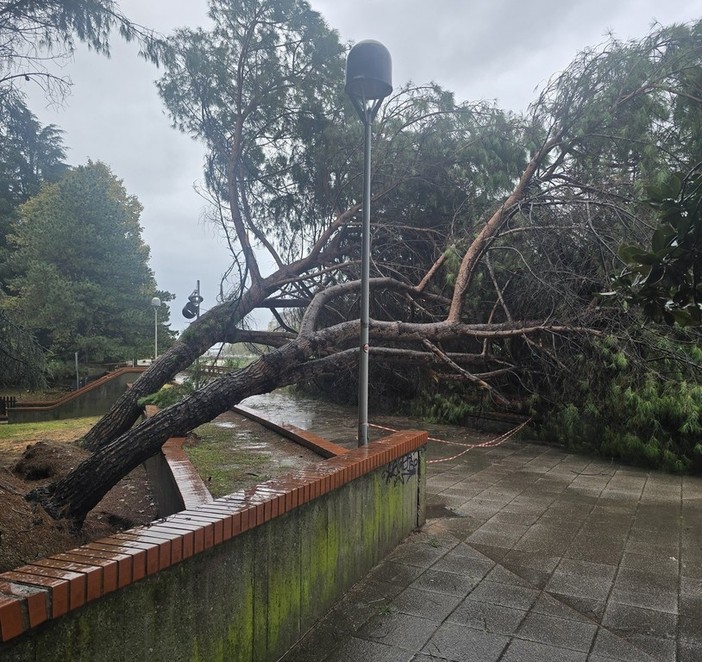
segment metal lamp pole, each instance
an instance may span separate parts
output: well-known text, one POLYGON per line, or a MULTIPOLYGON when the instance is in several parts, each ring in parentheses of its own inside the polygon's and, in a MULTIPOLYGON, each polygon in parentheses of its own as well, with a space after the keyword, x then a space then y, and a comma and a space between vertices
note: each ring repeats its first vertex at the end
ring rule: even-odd
POLYGON ((157 297, 153 297, 151 301, 151 305, 154 310, 154 361, 156 361, 158 356, 158 311, 161 305, 161 300, 157 297))
POLYGON ((366 40, 358 43, 349 51, 346 63, 346 82, 345 89, 351 100, 356 111, 364 125, 364 167, 362 223, 360 340, 359 357, 359 400, 358 445, 363 446, 368 443, 368 376, 369 354, 369 285, 370 263, 370 208, 371 186, 371 142, 372 134, 371 125, 383 101, 392 91, 391 70, 391 57, 387 49, 377 41, 366 40))

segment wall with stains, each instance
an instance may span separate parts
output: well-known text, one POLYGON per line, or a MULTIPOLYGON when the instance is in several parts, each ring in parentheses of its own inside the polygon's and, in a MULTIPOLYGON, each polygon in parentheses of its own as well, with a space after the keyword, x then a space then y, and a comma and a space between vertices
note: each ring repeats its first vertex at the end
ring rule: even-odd
POLYGON ((404 431, 301 470, 130 531, 0 575, 0 660, 7 661, 113 662, 117 660, 186 661, 278 660, 342 595, 414 529, 423 523, 425 515, 425 432, 404 431))

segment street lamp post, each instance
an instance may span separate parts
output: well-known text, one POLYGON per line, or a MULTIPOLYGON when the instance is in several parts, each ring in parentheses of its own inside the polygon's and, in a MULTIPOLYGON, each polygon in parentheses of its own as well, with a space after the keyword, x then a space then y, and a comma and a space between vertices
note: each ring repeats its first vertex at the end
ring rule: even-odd
POLYGON ((153 297, 151 301, 151 305, 154 310, 154 361, 156 361, 158 356, 158 311, 161 305, 161 300, 157 297, 153 297))
POLYGON ((368 370, 369 348, 369 282, 370 260, 371 135, 371 125, 383 101, 392 91, 391 72, 392 68, 390 52, 379 42, 372 40, 366 40, 357 43, 349 52, 346 63, 346 83, 345 88, 364 126, 364 163, 362 227, 360 340, 359 357, 359 403, 358 446, 365 446, 368 442, 368 370))

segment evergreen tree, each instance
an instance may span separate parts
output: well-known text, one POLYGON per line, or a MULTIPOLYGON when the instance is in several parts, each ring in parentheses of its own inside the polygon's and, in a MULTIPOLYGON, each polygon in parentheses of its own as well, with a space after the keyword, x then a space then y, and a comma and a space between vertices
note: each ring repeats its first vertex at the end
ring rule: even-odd
POLYGON ((63 162, 65 152, 62 141, 62 132, 53 125, 42 126, 19 97, 11 105, 0 105, 0 288, 3 288, 11 274, 7 270, 7 252, 6 239, 11 223, 17 217, 18 207, 39 192, 40 185, 44 182, 55 182, 69 167, 63 162))
MULTIPOLYGON (((503 406, 532 405, 536 414, 550 414, 611 396, 608 362, 627 373, 616 378, 633 384, 699 376, 699 364, 693 355, 639 333, 641 319, 629 310, 600 308, 595 296, 623 266, 616 249, 624 237, 646 240, 651 234, 651 213, 634 205, 656 175, 689 158, 695 135, 683 146, 674 130, 678 99, 690 92, 688 75, 700 69, 702 29, 695 25, 658 28, 638 42, 608 44, 582 53, 564 73, 555 78, 521 121, 479 106, 455 108, 441 93, 432 104, 404 89, 388 101, 377 123, 391 129, 377 138, 373 232, 385 242, 373 244, 371 286, 375 307, 370 325, 373 360, 425 368, 421 380, 457 384, 503 406), (444 114, 464 114, 470 121, 433 121, 444 114), (451 134, 436 139, 422 125, 451 134), (420 229, 431 245, 419 247, 420 229), (400 243, 414 233, 411 247, 400 243)), ((328 373, 352 372, 358 352, 357 281, 360 140, 345 132, 345 109, 330 86, 304 86, 315 77, 304 56, 317 44, 297 21, 301 17, 317 28, 320 22, 303 1, 211 0, 214 32, 188 31, 176 34, 177 60, 160 85, 175 125, 207 141, 209 184, 225 215, 229 242, 242 257, 239 293, 204 313, 91 430, 82 443, 95 453, 71 474, 33 495, 51 514, 81 520, 115 481, 157 450, 169 436, 179 436, 247 396, 328 373), (140 398, 152 393, 216 342, 253 341, 276 347, 251 365, 223 376, 136 427, 140 398), (304 314, 280 333, 251 333, 244 327, 244 317, 256 308, 304 308, 304 314), (257 242, 273 255, 274 270, 265 276, 253 246, 257 242), (307 107, 304 89, 316 93, 325 116, 298 112, 307 107), (322 131, 304 133, 305 117, 322 131), (323 206, 325 186, 336 205, 323 206)), ((686 446, 675 446, 672 432, 664 451, 682 456, 686 446)), ((592 419, 607 422, 602 408, 592 419)))
MULTIPOLYGON (((82 352, 90 362, 118 361, 151 355, 153 315, 149 300, 156 294, 166 302, 171 296, 157 290, 153 274, 148 266, 149 250, 142 240, 139 218, 142 208, 137 199, 127 194, 122 184, 103 163, 90 162, 68 173, 55 184, 44 185, 39 193, 21 207, 18 221, 8 239, 13 251, 11 263, 19 275, 10 283, 14 297, 8 305, 36 335, 40 343, 60 359, 69 360, 75 351, 82 352)), ((165 327, 166 317, 160 315, 164 342, 172 335, 165 327)))

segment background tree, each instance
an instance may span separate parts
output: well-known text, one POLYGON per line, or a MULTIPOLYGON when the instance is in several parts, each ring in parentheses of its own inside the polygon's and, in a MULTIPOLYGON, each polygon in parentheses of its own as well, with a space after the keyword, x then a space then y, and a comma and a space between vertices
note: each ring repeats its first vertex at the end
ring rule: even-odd
POLYGON ((42 181, 55 181, 68 167, 62 162, 65 157, 60 131, 53 126, 42 126, 23 103, 0 104, 0 317, 1 376, 0 383, 4 386, 32 388, 43 384, 46 361, 43 350, 34 337, 12 310, 6 306, 7 284, 15 274, 10 265, 11 252, 7 242, 7 235, 13 223, 17 220, 19 205, 38 192, 42 181))
POLYGON ((8 219, 17 207, 39 191, 40 184, 44 182, 54 182, 68 169, 64 161, 66 155, 62 138, 62 131, 54 125, 42 126, 34 115, 21 102, 0 107, 0 131, 2 135, 0 146, 0 213, 3 219, 8 219))
POLYGON ((79 42, 83 42, 97 52, 109 55, 109 37, 115 30, 127 41, 135 40, 139 43, 141 56, 156 62, 164 57, 163 45, 155 33, 132 22, 121 12, 114 0, 1 0, 0 5, 0 103, 14 102, 22 96, 17 87, 18 81, 32 81, 41 86, 49 98, 61 99, 71 85, 70 79, 58 72, 54 64, 62 64, 69 60, 79 42))
POLYGON ((64 162, 65 154, 62 139, 62 132, 53 125, 42 126, 21 101, 0 106, 0 288, 5 288, 7 282, 12 275, 9 269, 9 258, 6 238, 12 224, 17 218, 20 205, 39 192, 40 185, 44 182, 54 182, 67 171, 68 167, 64 162))
MULTIPOLYGON (((654 386, 698 376, 698 361, 686 339, 643 333, 635 311, 598 308, 596 296, 624 266, 616 250, 624 237, 646 241, 654 229, 650 213, 634 204, 659 173, 689 160, 695 144, 679 145, 678 99, 689 92, 688 80, 700 66, 702 30, 696 25, 657 29, 640 42, 612 42, 581 54, 565 72, 552 81, 525 118, 515 118, 483 106, 455 105, 440 89, 419 93, 405 88, 388 102, 377 136, 374 228, 372 362, 401 362, 424 369, 440 382, 459 383, 503 406, 527 406, 544 420, 564 424, 587 415, 599 425, 612 421, 615 438, 625 440, 610 405, 615 402, 644 409, 630 396, 638 384, 652 384, 659 405, 672 397, 654 386)), ((337 92, 326 87, 312 88, 326 106, 324 117, 306 113, 304 83, 317 80, 308 67, 295 68, 303 77, 293 80, 289 64, 298 64, 298 50, 332 42, 301 39, 301 19, 334 38, 305 2, 258 3, 212 1, 213 32, 179 33, 179 56, 160 85, 176 124, 209 142, 208 181, 214 201, 226 203, 228 240, 240 259, 241 282, 235 296, 206 312, 122 398, 83 441, 95 454, 70 475, 33 494, 50 513, 79 521, 117 479, 153 453, 170 436, 182 434, 249 395, 354 365, 358 332, 353 303, 360 287, 357 280, 360 131, 337 92), (139 398, 155 390, 216 341, 255 340, 275 347, 256 363, 222 377, 133 429, 139 398), (256 307, 305 310, 279 334, 246 332, 243 319, 256 307), (254 244, 272 255, 272 272, 265 276, 254 244), (302 119, 319 121, 318 131, 305 134, 302 119)), ((677 413, 669 428, 651 427, 651 453, 684 459, 689 436, 675 448, 673 434, 681 429, 677 413)), ((327 53, 323 72, 341 68, 327 53)))
MULTIPOLYGON (((0 4, 0 295, 6 293, 7 283, 14 276, 9 267, 9 256, 6 238, 11 224, 16 218, 18 206, 39 191, 40 183, 56 181, 66 169, 60 130, 53 126, 41 126, 27 106, 22 86, 33 83, 40 86, 48 101, 61 101, 72 84, 62 68, 70 59, 78 43, 82 42, 98 52, 109 55, 109 38, 115 30, 127 41, 138 40, 142 57, 157 63, 167 54, 163 44, 153 32, 133 23, 121 13, 113 0, 2 0, 0 4)), ((36 342, 14 310, 6 307, 6 301, 0 300, 3 321, 0 325, 0 345, 9 361, 1 379, 6 382, 12 374, 21 377, 41 377, 45 362, 36 342), (19 374, 12 367, 22 366, 19 374)))
POLYGON ((0 386, 16 388, 37 388, 45 385, 45 367, 46 362, 45 353, 28 330, 18 325, 3 308, 2 302, 6 295, 0 292, 0 358, 0 386))
MULTIPOLYGON (((112 362, 152 355, 153 313, 149 304, 152 296, 158 295, 165 301, 172 298, 168 293, 158 292, 152 272, 148 266, 149 250, 142 240, 139 218, 142 209, 137 199, 128 195, 122 184, 104 164, 90 162, 71 171, 55 184, 44 185, 39 193, 21 207, 20 217, 8 239, 13 250, 12 263, 19 275, 10 283, 14 296, 7 304, 55 357, 69 361, 76 350, 91 362, 112 362)), ((165 347, 173 334, 166 327, 167 314, 160 314, 161 336, 165 347)))

